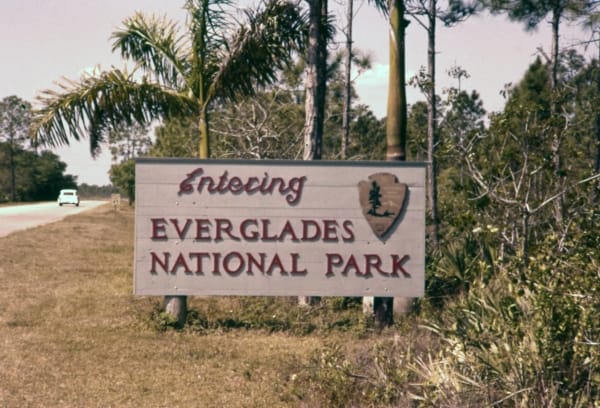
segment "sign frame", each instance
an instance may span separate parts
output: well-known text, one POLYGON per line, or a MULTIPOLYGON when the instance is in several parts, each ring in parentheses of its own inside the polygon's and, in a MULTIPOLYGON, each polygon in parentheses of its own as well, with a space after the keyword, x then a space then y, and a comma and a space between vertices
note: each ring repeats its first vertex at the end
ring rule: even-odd
POLYGON ((425 255, 426 163, 386 161, 325 161, 193 159, 136 158, 135 244, 134 249, 134 295, 197 296, 358 296, 419 297, 424 295, 425 255))

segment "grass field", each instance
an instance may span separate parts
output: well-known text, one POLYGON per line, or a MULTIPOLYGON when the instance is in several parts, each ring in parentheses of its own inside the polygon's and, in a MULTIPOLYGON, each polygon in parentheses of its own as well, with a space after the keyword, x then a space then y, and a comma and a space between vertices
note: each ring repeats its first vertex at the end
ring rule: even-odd
POLYGON ((296 407, 328 406, 318 393, 324 389, 314 386, 314 362, 321 350, 334 344, 341 345, 345 353, 359 354, 372 348, 373 342, 393 337, 393 330, 375 335, 361 320, 359 308, 340 307, 341 301, 330 301, 319 307, 308 309, 296 306, 293 299, 229 298, 190 298, 191 320, 187 328, 179 331, 170 329, 160 313, 160 299, 132 296, 133 227, 134 214, 130 208, 116 213, 108 205, 52 224, 16 233, 0 239, 0 407, 296 407), (337 303, 340 313, 331 313, 337 303))

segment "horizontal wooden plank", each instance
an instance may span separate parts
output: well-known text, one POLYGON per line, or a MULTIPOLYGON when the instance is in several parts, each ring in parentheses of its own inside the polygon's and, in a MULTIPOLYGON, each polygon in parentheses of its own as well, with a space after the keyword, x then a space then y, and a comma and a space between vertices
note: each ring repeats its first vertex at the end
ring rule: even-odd
MULTIPOLYGON (((293 209, 299 211, 317 211, 329 209, 343 211, 347 209, 361 210, 357 206, 357 186, 346 188, 337 187, 333 189, 319 187, 307 188, 298 205, 290 206, 283 197, 271 196, 249 195, 242 197, 235 197, 224 195, 202 196, 178 196, 168 189, 154 186, 139 189, 136 193, 136 207, 143 211, 147 206, 164 207, 170 207, 178 212, 180 208, 189 208, 189 211, 197 211, 204 208, 257 209, 264 211, 276 211, 280 209, 293 209)), ((421 188, 412 188, 407 198, 407 209, 415 208, 423 208, 425 204, 425 190, 421 188)))
MULTIPOLYGON (((162 236, 166 235, 171 239, 201 241, 213 240, 218 236, 227 241, 231 237, 242 237, 252 235, 258 236, 257 240, 266 241, 272 241, 274 236, 281 241, 320 241, 327 237, 334 236, 339 238, 350 237, 352 241, 369 241, 376 239, 366 219, 362 216, 357 217, 337 216, 332 212, 320 218, 302 214, 285 217, 270 217, 266 214, 243 214, 239 216, 225 216, 221 213, 217 214, 208 214, 176 215, 170 212, 165 214, 154 210, 152 215, 138 216, 136 223, 135 231, 138 239, 149 239, 153 237, 153 228, 157 228, 156 234, 162 236)), ((415 229, 424 229, 424 218, 422 213, 417 211, 405 212, 393 226, 388 237, 384 238, 386 242, 393 242, 398 239, 415 239, 415 229)))
POLYGON ((251 177, 255 177, 260 181, 268 181, 276 177, 282 178, 286 180, 299 177, 306 177, 305 186, 335 186, 339 185, 346 186, 354 185, 366 175, 379 172, 386 172, 396 175, 400 181, 413 186, 425 185, 422 176, 425 172, 425 167, 421 165, 410 166, 400 165, 385 166, 386 162, 376 162, 371 166, 356 167, 351 164, 356 162, 336 162, 338 165, 323 166, 309 165, 303 161, 290 161, 288 166, 278 165, 268 165, 269 161, 254 162, 248 161, 241 163, 237 160, 224 163, 208 160, 195 163, 178 163, 177 161, 164 163, 156 163, 141 162, 136 165, 136 183, 140 185, 149 184, 156 185, 172 184, 178 186, 193 172, 202 169, 196 176, 189 179, 189 184, 197 186, 200 177, 209 177, 218 182, 225 173, 227 181, 236 176, 245 182, 251 177))
MULTIPOLYGON (((401 273, 394 277, 384 276, 373 269, 369 275, 361 265, 360 270, 351 268, 343 275, 343 268, 337 268, 328 274, 326 270, 299 259, 297 273, 290 267, 291 261, 282 257, 282 263, 285 269, 273 268, 271 273, 262 273, 254 269, 251 274, 244 270, 238 273, 233 265, 228 273, 223 267, 216 273, 208 268, 200 274, 193 272, 186 274, 179 269, 177 273, 165 273, 161 271, 156 274, 150 274, 136 278, 136 293, 158 295, 168 294, 203 295, 289 295, 366 296, 422 296, 424 288, 424 276, 416 273, 407 276, 401 273)), ((139 269, 146 265, 137 265, 139 269)))

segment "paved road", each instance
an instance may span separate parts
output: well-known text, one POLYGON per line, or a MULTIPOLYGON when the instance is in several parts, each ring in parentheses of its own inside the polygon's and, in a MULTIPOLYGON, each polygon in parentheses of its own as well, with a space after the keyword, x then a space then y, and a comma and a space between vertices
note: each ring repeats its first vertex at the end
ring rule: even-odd
POLYGON ((60 220, 67 216, 85 211, 106 203, 106 201, 101 201, 83 200, 78 207, 71 205, 66 205, 60 206, 55 202, 47 202, 32 204, 0 207, 0 237, 6 236, 12 232, 50 223, 60 220))

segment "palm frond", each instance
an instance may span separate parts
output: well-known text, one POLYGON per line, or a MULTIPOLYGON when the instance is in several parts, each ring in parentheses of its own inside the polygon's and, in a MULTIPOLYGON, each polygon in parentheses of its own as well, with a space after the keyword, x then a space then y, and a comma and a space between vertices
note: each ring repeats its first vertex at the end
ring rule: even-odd
POLYGON ((211 82, 209 97, 217 96, 233 99, 237 94, 244 95, 253 95, 256 85, 262 86, 272 83, 277 79, 277 72, 287 67, 291 62, 294 51, 302 53, 306 40, 306 17, 295 4, 286 1, 276 0, 270 0, 262 10, 245 12, 249 21, 244 25, 240 24, 237 32, 229 43, 228 52, 224 55, 218 72, 211 82))
POLYGON ((137 12, 135 15, 125 20, 122 27, 113 33, 113 51, 120 50, 122 56, 132 60, 148 74, 153 75, 157 81, 173 88, 180 89, 184 88, 190 67, 185 58, 185 45, 182 37, 177 35, 177 24, 169 20, 165 17, 159 18, 155 16, 147 16, 137 12))
POLYGON ((189 78, 189 87, 198 99, 204 99, 210 80, 218 70, 221 60, 221 50, 227 47, 225 37, 228 32, 232 30, 232 25, 228 18, 230 14, 228 9, 233 3, 229 0, 187 0, 185 7, 188 13, 188 20, 187 25, 189 30, 190 42, 187 59, 192 67, 189 78))
POLYGON ((69 136, 78 141, 89 137, 92 156, 96 155, 99 147, 104 139, 105 131, 110 128, 116 129, 122 124, 148 124, 154 120, 166 117, 175 117, 194 114, 196 106, 193 101, 185 95, 157 84, 148 82, 145 78, 136 81, 133 74, 114 69, 110 71, 84 77, 78 82, 66 79, 59 86, 61 91, 45 90, 38 99, 43 107, 35 112, 33 130, 34 137, 39 143, 52 147, 69 144, 69 136))
POLYGON ((382 14, 386 17, 388 17, 389 13, 389 5, 387 0, 368 0, 369 4, 371 4, 382 14))

